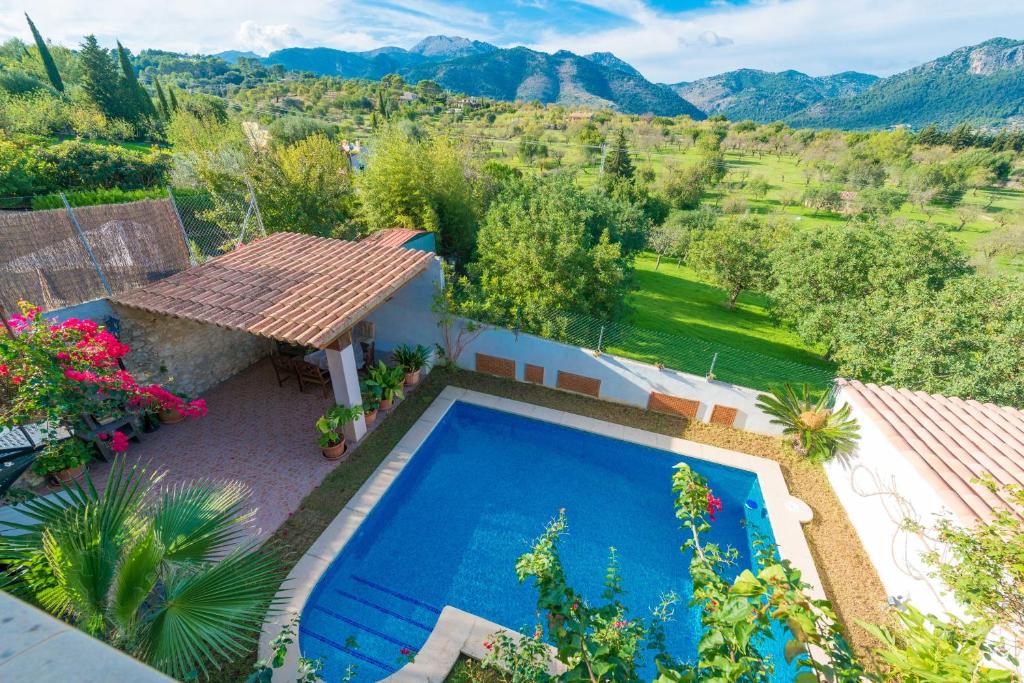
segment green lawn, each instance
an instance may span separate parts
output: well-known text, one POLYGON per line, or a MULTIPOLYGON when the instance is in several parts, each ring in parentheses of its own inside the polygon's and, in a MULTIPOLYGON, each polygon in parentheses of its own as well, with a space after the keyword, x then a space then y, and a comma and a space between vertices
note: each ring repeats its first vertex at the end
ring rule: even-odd
POLYGON ((706 372, 714 352, 720 353, 714 374, 721 379, 760 389, 786 381, 808 381, 820 385, 834 369, 817 351, 803 343, 795 333, 772 320, 764 297, 751 293, 742 293, 734 310, 726 309, 726 292, 704 282, 689 268, 677 266, 673 259, 664 259, 656 271, 654 255, 642 254, 636 260, 635 288, 627 298, 628 313, 624 321, 634 326, 661 334, 627 336, 623 339, 612 337, 607 347, 611 351, 699 374, 706 372))

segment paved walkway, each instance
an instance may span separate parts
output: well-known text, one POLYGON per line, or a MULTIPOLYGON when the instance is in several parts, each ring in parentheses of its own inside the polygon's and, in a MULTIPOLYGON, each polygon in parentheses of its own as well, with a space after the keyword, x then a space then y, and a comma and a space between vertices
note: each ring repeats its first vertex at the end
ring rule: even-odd
MULTIPOLYGON (((252 503, 258 507, 254 529, 259 533, 270 534, 295 511, 301 501, 338 463, 325 460, 320 454, 314 422, 333 403, 318 390, 300 393, 293 379, 278 387, 270 361, 261 361, 203 395, 208 405, 208 415, 172 425, 162 425, 157 432, 146 435, 143 443, 131 442, 127 455, 128 463, 137 462, 165 470, 164 486, 201 479, 242 481, 252 489, 252 503)), ((110 465, 96 460, 88 466, 94 481, 98 486, 105 484, 110 465)))

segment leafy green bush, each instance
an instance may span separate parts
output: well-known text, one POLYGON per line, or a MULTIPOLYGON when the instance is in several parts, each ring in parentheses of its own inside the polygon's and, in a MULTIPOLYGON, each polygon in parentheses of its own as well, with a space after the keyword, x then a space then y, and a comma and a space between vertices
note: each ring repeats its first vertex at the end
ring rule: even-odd
MULTIPOLYGON (((166 191, 163 187, 131 190, 125 190, 114 188, 64 193, 72 207, 78 207, 132 202, 147 199, 159 199, 166 198, 166 191)), ((57 193, 36 196, 31 198, 31 209, 38 210, 64 208, 63 202, 57 193)))
POLYGON ((52 189, 103 188, 137 189, 165 184, 171 164, 170 154, 156 150, 141 153, 117 146, 75 141, 65 141, 56 145, 38 148, 38 158, 51 166, 49 184, 52 189))

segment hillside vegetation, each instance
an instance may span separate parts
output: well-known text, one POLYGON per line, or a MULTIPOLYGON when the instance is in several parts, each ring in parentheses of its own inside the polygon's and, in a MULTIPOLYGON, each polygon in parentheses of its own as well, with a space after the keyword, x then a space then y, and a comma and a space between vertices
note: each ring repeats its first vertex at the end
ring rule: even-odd
POLYGON ((998 38, 975 46, 961 48, 948 55, 880 81, 858 95, 840 100, 826 100, 786 119, 793 126, 833 127, 848 129, 862 129, 904 125, 923 127, 932 124, 947 128, 964 122, 977 126, 1024 125, 1024 42, 998 38))
POLYGON ((751 69, 743 69, 684 83, 678 83, 671 86, 674 91, 709 115, 723 115, 732 120, 748 119, 765 123, 780 120, 825 100, 849 97, 863 91, 879 80, 878 76, 855 72, 847 72, 821 77, 812 77, 797 71, 773 73, 751 69))

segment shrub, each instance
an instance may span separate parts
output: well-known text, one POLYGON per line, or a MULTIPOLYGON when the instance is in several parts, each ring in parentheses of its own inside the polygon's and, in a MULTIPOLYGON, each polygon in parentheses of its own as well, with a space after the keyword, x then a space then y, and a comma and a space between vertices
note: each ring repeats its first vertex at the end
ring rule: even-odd
POLYGON ((850 417, 850 405, 844 405, 838 410, 833 412, 830 407, 830 395, 826 392, 816 402, 812 399, 809 384, 802 385, 799 395, 788 383, 780 388, 773 388, 769 394, 762 394, 758 399, 758 406, 773 418, 770 423, 782 426, 784 434, 792 438, 797 451, 815 461, 822 461, 853 449, 859 437, 859 428, 856 420, 850 417))
POLYGON ((65 141, 57 145, 41 148, 37 152, 40 159, 51 167, 49 181, 50 187, 71 189, 84 188, 90 189, 103 188, 138 189, 165 184, 171 164, 170 155, 161 151, 138 152, 112 145, 106 145, 77 141, 65 141))

